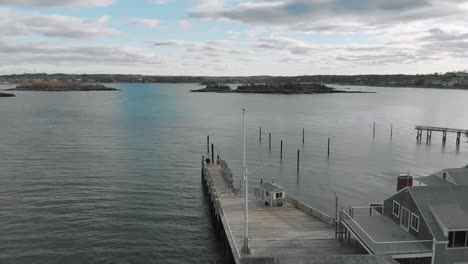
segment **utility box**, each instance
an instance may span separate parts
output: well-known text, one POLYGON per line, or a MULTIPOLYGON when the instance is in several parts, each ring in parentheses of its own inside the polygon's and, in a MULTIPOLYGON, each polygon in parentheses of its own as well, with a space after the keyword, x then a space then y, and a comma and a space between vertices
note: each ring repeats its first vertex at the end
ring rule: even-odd
POLYGON ((262 184, 261 189, 261 199, 265 204, 266 205, 272 207, 277 207, 281 206, 286 203, 286 190, 280 186, 272 182, 266 182, 262 184))

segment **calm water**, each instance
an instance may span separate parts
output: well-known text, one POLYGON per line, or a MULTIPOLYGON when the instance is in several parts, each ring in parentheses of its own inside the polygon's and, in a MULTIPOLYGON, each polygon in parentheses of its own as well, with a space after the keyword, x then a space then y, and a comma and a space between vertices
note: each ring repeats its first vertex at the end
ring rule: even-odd
POLYGON ((363 205, 381 200, 395 191, 397 174, 409 171, 415 174, 430 173, 445 167, 456 167, 468 164, 468 146, 465 136, 459 149, 455 148, 455 135, 450 135, 445 149, 441 143, 441 135, 434 133, 432 145, 416 145, 414 126, 418 124, 468 128, 465 105, 468 100, 468 91, 452 90, 358 87, 351 88, 378 92, 374 94, 289 95, 192 94, 187 91, 197 86, 190 84, 120 84, 121 92, 76 92, 63 93, 17 92, 17 98, 0 98, 0 263, 206 263, 224 260, 218 251, 200 186, 199 161, 206 148, 206 135, 210 135, 220 153, 229 163, 236 174, 240 171, 242 123, 241 108, 247 107, 248 164, 250 169, 271 161, 275 163, 250 177, 251 185, 257 185, 260 177, 282 183, 296 197, 329 213, 334 210, 334 192, 340 197, 340 206, 363 205), (284 160, 279 162, 279 139, 285 140, 284 160), (296 150, 301 149, 301 170, 296 172, 296 150), (330 159, 326 158, 327 140, 330 136, 332 142, 330 159), (268 132, 272 132, 272 150, 268 149, 268 132), (376 120, 376 138, 372 139, 372 124, 376 120), (258 128, 263 127, 263 141, 259 142, 258 128), (305 146, 302 145, 302 127, 306 132, 305 146), (390 141, 390 126, 393 122, 393 137, 390 141))

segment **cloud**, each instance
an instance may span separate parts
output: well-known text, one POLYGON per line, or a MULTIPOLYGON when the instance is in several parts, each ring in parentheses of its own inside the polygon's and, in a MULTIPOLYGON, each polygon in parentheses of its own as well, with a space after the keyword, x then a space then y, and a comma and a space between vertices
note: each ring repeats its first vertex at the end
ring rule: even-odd
POLYGON ((428 31, 429 35, 424 37, 419 38, 422 41, 451 41, 464 40, 468 40, 468 32, 459 32, 461 31, 455 32, 448 32, 443 30, 439 28, 433 28, 429 30, 428 31))
POLYGON ((110 17, 107 16, 103 16, 98 19, 93 19, 56 15, 45 15, 37 13, 27 13, 19 12, 6 8, 0 8, 0 35, 30 35, 35 34, 50 37, 73 38, 83 39, 103 37, 113 36, 119 34, 118 30, 107 27, 110 17))
POLYGON ((0 0, 0 4, 24 6, 35 7, 56 7, 77 8, 81 8, 100 7, 112 5, 116 0, 39 0, 0 0))
POLYGON ((468 13, 464 4, 468 3, 468 0, 391 0, 302 0, 275 0, 265 1, 260 0, 248 2, 242 2, 232 5, 215 5, 207 7, 200 5, 190 10, 188 14, 192 18, 213 19, 237 22, 256 26, 279 27, 297 31, 328 32, 344 32, 370 30, 377 30, 399 24, 419 21, 446 18, 463 20, 468 13))
POLYGON ((165 4, 172 1, 173 0, 148 0, 148 2, 149 2, 157 4, 165 4))
POLYGON ((25 65, 29 65, 34 63, 49 64, 77 64, 90 63, 102 65, 146 65, 159 64, 163 62, 161 57, 153 53, 146 50, 124 46, 104 45, 71 46, 56 42, 21 42, 9 39, 0 39, 0 53, 2 57, 1 67, 6 67, 20 64, 25 65))
POLYGON ((132 18, 134 19, 130 19, 129 23, 135 25, 140 25, 152 28, 154 28, 158 27, 161 23, 160 21, 156 19, 138 18, 132 18))
POLYGON ((180 28, 185 30, 190 28, 192 27, 192 23, 190 21, 186 20, 183 20, 179 21, 179 26, 180 28))
POLYGON ((228 40, 219 40, 203 42, 193 42, 182 40, 164 40, 160 41, 156 41, 152 44, 158 47, 162 47, 181 48, 187 53, 199 56, 215 57, 229 55, 251 54, 252 52, 244 44, 240 43, 235 43, 228 40))

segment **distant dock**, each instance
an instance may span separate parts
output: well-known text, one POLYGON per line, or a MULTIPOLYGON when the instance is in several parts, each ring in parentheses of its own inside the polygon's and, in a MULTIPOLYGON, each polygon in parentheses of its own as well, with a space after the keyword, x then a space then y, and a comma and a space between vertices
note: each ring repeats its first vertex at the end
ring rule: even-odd
POLYGON ((357 243, 347 243, 342 239, 338 241, 337 237, 343 237, 343 234, 337 234, 335 227, 336 219, 320 212, 309 206, 288 196, 286 204, 280 207, 269 207, 260 201, 259 196, 252 193, 248 201, 249 209, 249 253, 243 251, 244 237, 244 208, 245 201, 239 190, 234 187, 232 174, 226 162, 218 157, 214 164, 202 159, 202 165, 201 175, 204 192, 209 205, 214 227, 220 243, 224 245, 226 255, 230 262, 235 264, 248 263, 254 264, 259 263, 265 264, 274 263, 319 263, 323 264, 350 263, 367 263, 372 264, 395 263, 389 256, 379 256, 367 255, 364 249, 357 243))
POLYGON ((422 141, 423 131, 426 131, 426 141, 427 143, 431 142, 432 134, 432 132, 442 132, 443 136, 442 137, 442 142, 446 144, 447 134, 448 133, 455 133, 457 134, 456 143, 458 145, 460 144, 461 138, 461 134, 468 134, 468 129, 464 129, 448 128, 442 127, 422 126, 419 125, 414 128, 417 130, 417 141, 420 142, 422 141))

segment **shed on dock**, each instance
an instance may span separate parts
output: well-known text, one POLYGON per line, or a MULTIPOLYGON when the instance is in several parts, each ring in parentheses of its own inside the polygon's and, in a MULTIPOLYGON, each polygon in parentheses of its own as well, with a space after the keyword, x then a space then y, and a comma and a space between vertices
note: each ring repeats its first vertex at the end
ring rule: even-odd
POLYGON ((267 182, 261 185, 261 199, 265 204, 266 205, 272 207, 277 207, 281 206, 286 203, 286 190, 280 186, 272 182, 267 182))

